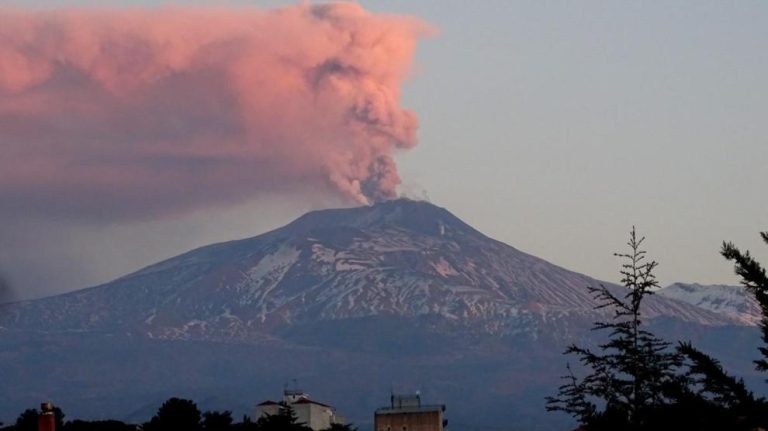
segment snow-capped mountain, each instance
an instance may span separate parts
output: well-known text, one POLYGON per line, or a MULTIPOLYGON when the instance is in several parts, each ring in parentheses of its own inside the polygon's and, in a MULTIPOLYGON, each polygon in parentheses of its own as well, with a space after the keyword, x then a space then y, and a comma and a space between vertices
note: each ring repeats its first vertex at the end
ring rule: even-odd
MULTIPOLYGON (((571 430, 570 418, 544 413, 544 397, 555 392, 567 360, 561 353, 571 343, 594 345, 606 334, 590 330, 595 320, 609 318, 611 310, 595 310, 595 302, 585 287, 601 282, 552 264, 483 235, 443 209, 422 201, 396 200, 367 207, 310 212, 281 228, 255 237, 202 247, 137 271, 106 284, 58 296, 0 306, 0 422, 13 421, 20 411, 52 399, 71 417, 143 420, 165 399, 176 395, 201 401, 212 397, 234 401, 224 406, 251 415, 250 404, 272 397, 286 382, 297 377, 307 389, 332 403, 362 430, 368 429, 373 411, 385 403, 394 383, 422 390, 428 398, 447 405, 452 427, 471 431, 508 425, 510 429, 571 430)), ((671 341, 690 340, 742 372, 748 378, 760 333, 737 316, 724 314, 662 295, 652 295, 646 302, 645 316, 652 330, 671 341)))
POLYGON ((743 286, 716 285, 703 285, 695 283, 676 283, 659 290, 657 294, 661 296, 689 303, 696 306, 728 317, 748 325, 758 325, 761 319, 761 313, 759 305, 753 295, 749 294, 743 286))
MULTIPOLYGON (((476 330, 492 333, 538 333, 544 322, 558 324, 572 318, 594 320, 594 302, 586 287, 600 282, 552 264, 483 235, 448 212, 427 202, 396 200, 365 207, 318 211, 306 214, 283 228, 252 238, 206 246, 159 263, 100 286, 63 295, 6 306, 0 315, 0 326, 41 331, 106 331, 145 334, 155 338, 236 339, 259 339, 271 331, 287 325, 370 316, 436 316, 476 330)), ((663 297, 650 297, 646 312, 648 317, 666 316, 707 325, 724 325, 740 320, 663 297)))

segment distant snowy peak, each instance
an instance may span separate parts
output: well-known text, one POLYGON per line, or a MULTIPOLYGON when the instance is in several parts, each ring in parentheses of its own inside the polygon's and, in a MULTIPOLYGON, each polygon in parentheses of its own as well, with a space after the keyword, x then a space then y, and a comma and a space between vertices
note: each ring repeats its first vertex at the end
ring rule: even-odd
POLYGON ((740 286, 718 285, 703 285, 695 283, 676 283, 657 291, 658 295, 688 303, 703 309, 727 316, 746 325, 758 325, 761 318, 760 308, 754 297, 744 288, 740 286))

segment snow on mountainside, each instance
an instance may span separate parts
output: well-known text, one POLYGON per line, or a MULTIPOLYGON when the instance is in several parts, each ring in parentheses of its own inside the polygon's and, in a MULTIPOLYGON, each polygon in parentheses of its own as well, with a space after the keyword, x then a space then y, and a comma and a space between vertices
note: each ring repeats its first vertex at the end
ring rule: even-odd
MULTIPOLYGON (((167 339, 265 339, 276 329, 290 325, 368 316, 437 316, 475 331, 498 334, 530 333, 568 329, 570 320, 577 319, 582 327, 595 319, 594 302, 585 287, 600 282, 554 265, 481 234, 445 210, 428 203, 401 199, 364 207, 310 212, 281 228, 255 237, 202 247, 135 272, 104 285, 44 299, 11 304, 0 308, 0 327, 44 331, 95 331, 129 333, 167 339)), ((659 295, 648 299, 646 313, 649 318, 665 316, 706 325, 727 325, 741 322, 737 317, 719 314, 659 295)))
POLYGON ((718 313, 748 325, 758 325, 761 318, 759 305, 754 297, 742 286, 688 284, 682 283, 676 283, 657 291, 658 295, 692 304, 703 309, 718 313))

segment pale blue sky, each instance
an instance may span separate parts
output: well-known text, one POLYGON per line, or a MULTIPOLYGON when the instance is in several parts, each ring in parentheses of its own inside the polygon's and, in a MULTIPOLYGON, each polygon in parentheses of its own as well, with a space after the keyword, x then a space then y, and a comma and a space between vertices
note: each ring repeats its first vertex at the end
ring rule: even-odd
MULTIPOLYGON (((445 207, 490 236, 565 267, 610 281, 618 280, 614 251, 620 250, 633 223, 647 238, 650 255, 661 262, 658 273, 662 282, 736 283, 729 264, 717 254, 721 241, 729 238, 768 262, 768 247, 758 242, 758 230, 768 230, 768 83, 768 3, 763 1, 571 2, 489 0, 472 2, 455 0, 415 1, 361 1, 370 10, 416 15, 440 28, 440 36, 423 41, 417 52, 417 71, 404 90, 405 105, 417 111, 421 121, 419 147, 399 155, 398 161, 406 189, 418 195, 425 191, 434 203, 445 207)), ((199 213, 182 220, 96 228, 46 226, 39 238, 13 237, 10 244, 30 241, 44 248, 33 257, 17 258, 20 267, 34 267, 36 258, 53 262, 44 277, 61 272, 59 287, 35 287, 19 296, 34 296, 105 280, 200 244, 257 234, 299 215, 310 205, 278 198, 216 213, 199 213), (59 240, 50 247, 50 234, 59 240)), ((45 0, 21 4, 69 5, 83 2, 45 0)), ((118 4, 157 4, 162 2, 112 1, 118 4)), ((242 2, 264 5, 293 4, 289 2, 242 2)))

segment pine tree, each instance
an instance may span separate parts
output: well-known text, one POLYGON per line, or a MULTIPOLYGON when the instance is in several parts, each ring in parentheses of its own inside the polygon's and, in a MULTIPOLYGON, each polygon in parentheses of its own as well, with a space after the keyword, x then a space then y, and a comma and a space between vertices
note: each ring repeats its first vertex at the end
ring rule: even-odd
POLYGON ((735 377, 726 372, 717 360, 697 349, 690 344, 680 342, 677 349, 683 358, 683 363, 680 369, 683 373, 678 384, 669 388, 668 395, 673 401, 655 410, 647 428, 652 430, 671 429, 695 429, 701 431, 751 431, 764 428, 768 425, 766 413, 766 404, 764 398, 756 398, 752 392, 748 390, 743 380, 735 377))
POLYGON ((560 387, 557 396, 547 398, 547 410, 567 412, 589 429, 641 429, 654 410, 670 402, 666 394, 669 388, 679 384, 679 378, 674 371, 681 361, 680 355, 670 349, 670 344, 644 329, 641 311, 641 302, 659 286, 653 272, 659 263, 646 260, 646 252, 640 248, 645 238, 638 238, 634 226, 630 233, 629 252, 614 254, 624 261, 620 271, 626 292, 615 291, 603 285, 588 288, 598 303, 595 309, 610 309, 613 313, 611 321, 595 322, 593 330, 608 331, 608 341, 599 345, 597 350, 571 345, 564 353, 578 355, 578 360, 589 373, 582 379, 577 378, 568 366, 569 375, 565 376, 566 383, 560 387))
POLYGON ((169 399, 162 404, 157 413, 148 423, 144 424, 143 429, 146 431, 167 431, 171 430, 186 431, 199 431, 201 428, 201 414, 197 406, 193 401, 174 397, 169 399))
MULTIPOLYGON (((765 269, 752 257, 749 251, 741 252, 732 242, 724 242, 722 246, 721 253, 727 260, 734 261, 735 265, 735 273, 742 278, 742 283, 749 292, 752 293, 760 305, 762 317, 760 325, 762 335, 762 339, 765 345, 759 348, 762 358, 754 361, 758 370, 763 371, 768 371, 768 276, 765 269)), ((761 232, 760 234, 764 242, 768 243, 768 232, 761 232)))
MULTIPOLYGON (((38 427, 38 418, 40 414, 37 409, 28 409, 21 413, 17 419, 15 425, 11 428, 15 431, 37 431, 38 427)), ((65 415, 61 408, 54 406, 53 411, 55 418, 55 428, 61 430, 64 426, 64 419, 65 415)))
POLYGON ((231 415, 231 411, 225 411, 221 412, 215 411, 207 411, 203 414, 202 427, 202 431, 224 431, 230 429, 233 422, 233 419, 231 415))
POLYGON ((37 431, 38 427, 38 420, 39 412, 35 409, 27 409, 19 415, 15 423, 14 430, 23 431, 37 431))
POLYGON ((743 380, 730 375, 724 370, 719 361, 709 356, 697 349, 689 342, 681 342, 678 347, 678 351, 685 359, 685 365, 687 369, 688 386, 694 390, 698 395, 714 404, 730 410, 748 409, 755 405, 758 401, 752 392, 748 390, 743 380))
POLYGON ((267 415, 263 416, 257 420, 255 429, 262 431, 312 431, 305 423, 298 422, 298 417, 292 407, 286 403, 282 403, 278 413, 274 415, 267 415))

